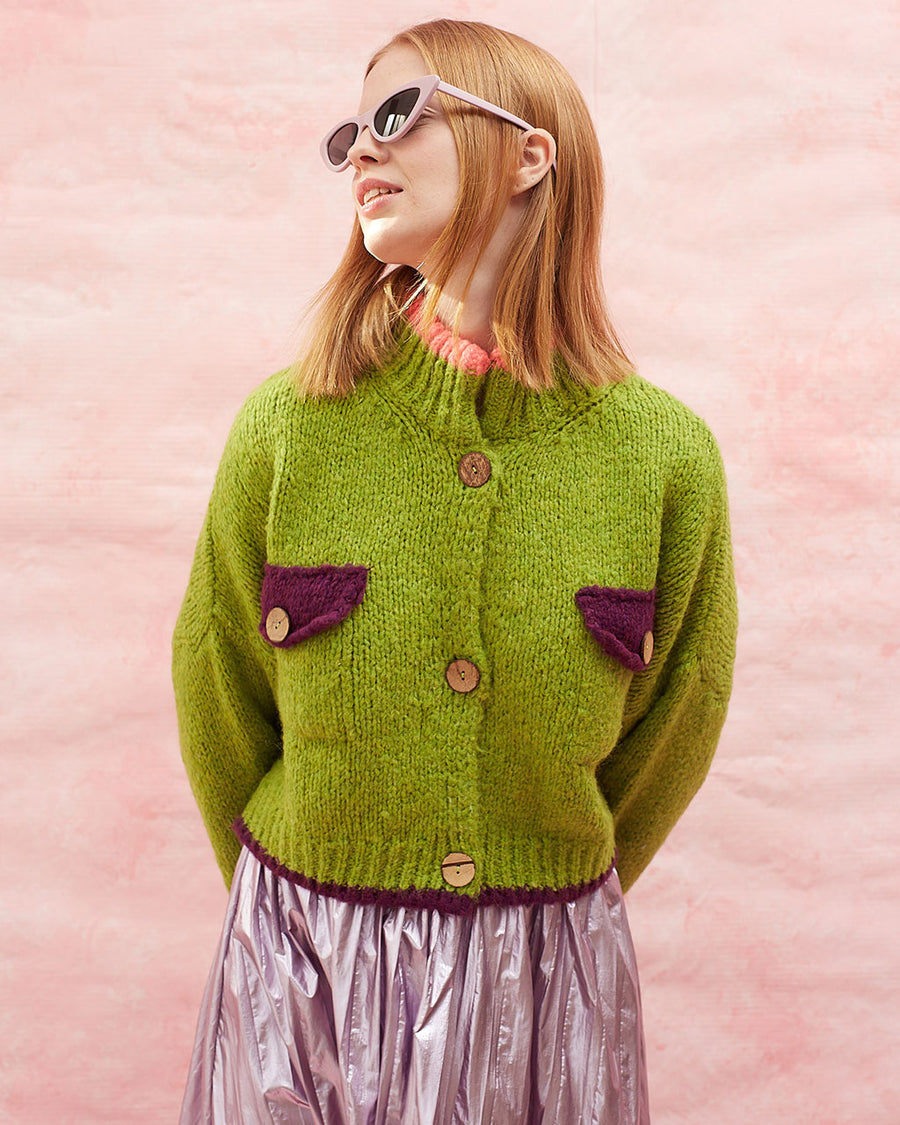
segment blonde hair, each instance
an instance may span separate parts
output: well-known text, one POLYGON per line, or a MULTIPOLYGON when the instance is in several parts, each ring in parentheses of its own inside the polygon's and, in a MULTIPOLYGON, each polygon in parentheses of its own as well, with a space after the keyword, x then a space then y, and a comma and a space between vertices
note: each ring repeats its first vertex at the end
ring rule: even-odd
MULTIPOLYGON (((421 53, 428 71, 548 131, 557 141, 557 167, 530 190, 520 228, 503 267, 492 315, 492 330, 506 367, 526 388, 539 391, 553 387, 558 374, 554 357, 557 352, 575 381, 593 386, 623 380, 632 366, 610 322, 603 293, 599 259, 604 183, 599 145, 588 108, 570 73, 550 54, 525 39, 482 23, 440 19, 403 30, 373 56, 367 72, 395 45, 410 45, 421 53)), ((406 265, 389 271, 366 250, 358 221, 340 264, 313 303, 314 321, 307 349, 294 366, 301 391, 309 395, 346 395, 364 371, 381 366, 395 349, 403 308, 420 279, 417 271, 406 265)), ((442 287, 475 245, 483 252, 501 220, 511 193, 500 188, 512 182, 518 162, 520 129, 444 94, 438 94, 456 142, 460 167, 460 188, 453 215, 429 254, 429 293, 421 313, 420 329, 425 331, 434 317, 442 287)))

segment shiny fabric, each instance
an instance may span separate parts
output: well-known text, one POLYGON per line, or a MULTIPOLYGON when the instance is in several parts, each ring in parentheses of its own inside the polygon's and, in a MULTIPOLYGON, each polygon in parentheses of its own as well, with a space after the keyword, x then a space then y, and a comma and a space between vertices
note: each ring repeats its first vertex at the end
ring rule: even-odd
POLYGON ((614 870, 602 886, 569 904, 481 907, 467 917, 429 910, 345 903, 292 884, 264 866, 244 848, 237 867, 220 945, 205 993, 180 1125, 567 1125, 649 1125, 641 1010, 636 965, 619 880, 614 870))

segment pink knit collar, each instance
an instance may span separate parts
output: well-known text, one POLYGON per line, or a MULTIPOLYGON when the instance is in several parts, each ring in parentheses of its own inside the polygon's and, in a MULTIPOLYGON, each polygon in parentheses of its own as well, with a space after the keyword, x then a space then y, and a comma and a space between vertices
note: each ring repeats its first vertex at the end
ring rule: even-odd
POLYGON ((495 348, 489 353, 479 345, 461 337, 454 341, 452 330, 436 317, 425 335, 419 331, 420 316, 424 300, 420 295, 413 302, 407 311, 407 316, 412 326, 435 355, 456 367, 477 375, 484 375, 492 367, 505 369, 499 349, 495 348))

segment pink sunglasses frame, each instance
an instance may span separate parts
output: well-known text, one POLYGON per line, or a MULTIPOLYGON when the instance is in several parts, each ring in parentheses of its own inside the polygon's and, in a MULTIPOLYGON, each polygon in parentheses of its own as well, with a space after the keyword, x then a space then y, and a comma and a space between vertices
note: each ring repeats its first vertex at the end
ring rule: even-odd
MULTIPOLYGON (((374 137, 382 143, 389 143, 401 139, 413 126, 435 93, 440 92, 456 98, 510 122, 526 132, 535 128, 520 118, 481 98, 441 81, 437 75, 428 75, 404 84, 386 96, 377 106, 363 114, 345 119, 330 129, 320 143, 320 153, 326 166, 337 173, 343 171, 350 163, 349 156, 339 165, 334 164, 328 154, 328 146, 339 131, 352 124, 357 126, 357 135, 352 143, 356 142, 363 128, 368 128, 374 137), (403 92, 418 87, 419 95, 403 126, 388 136, 382 136, 375 127, 375 117, 384 104, 392 98, 403 92)), ((557 165, 554 159, 553 168, 557 165)))

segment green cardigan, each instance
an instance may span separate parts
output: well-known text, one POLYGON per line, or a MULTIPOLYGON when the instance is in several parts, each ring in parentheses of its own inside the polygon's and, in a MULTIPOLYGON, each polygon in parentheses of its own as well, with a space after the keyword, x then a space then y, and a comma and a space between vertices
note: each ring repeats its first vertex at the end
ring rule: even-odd
POLYGON ((562 370, 556 391, 529 393, 497 367, 476 376, 441 359, 407 328, 391 361, 344 398, 300 398, 283 371, 252 393, 237 417, 221 462, 174 637, 174 682, 186 769, 226 881, 230 881, 242 840, 288 879, 348 900, 410 903, 466 912, 479 903, 573 898, 596 884, 614 861, 627 890, 657 850, 705 777, 726 713, 734 652, 736 611, 723 467, 705 424, 671 396, 638 377, 600 389, 575 386, 562 370))

